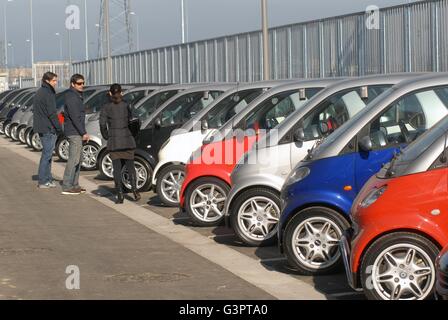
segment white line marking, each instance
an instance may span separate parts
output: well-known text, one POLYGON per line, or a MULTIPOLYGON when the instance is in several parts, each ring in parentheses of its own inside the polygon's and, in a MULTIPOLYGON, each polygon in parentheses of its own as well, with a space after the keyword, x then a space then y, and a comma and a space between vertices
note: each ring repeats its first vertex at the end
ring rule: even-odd
MULTIPOLYGON (((115 211, 120 213, 190 250, 195 253, 225 269, 249 283, 263 290, 278 299, 298 299, 302 300, 317 299, 326 299, 325 295, 319 292, 311 285, 301 280, 280 272, 269 270, 262 266, 258 260, 251 258, 225 245, 219 244, 212 240, 185 226, 173 224, 172 220, 165 218, 150 210, 141 207, 129 201, 125 202, 118 207, 106 198, 93 196, 91 192, 98 189, 98 185, 84 178, 80 177, 80 182, 88 191, 87 195, 115 211)), ((40 159, 39 154, 29 152, 24 149, 11 148, 10 150, 15 153, 34 162, 36 166, 40 159)), ((57 176, 62 176, 64 171, 64 166, 56 163, 53 167, 53 173, 57 176)))

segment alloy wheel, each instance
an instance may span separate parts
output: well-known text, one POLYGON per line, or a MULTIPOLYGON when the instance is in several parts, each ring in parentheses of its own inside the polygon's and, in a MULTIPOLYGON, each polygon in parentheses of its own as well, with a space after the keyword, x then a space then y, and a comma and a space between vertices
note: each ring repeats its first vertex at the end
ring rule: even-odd
POLYGON ((94 169, 96 167, 97 161, 97 156, 99 148, 95 145, 91 144, 88 144, 83 147, 82 154, 83 156, 82 167, 88 170, 94 169))
POLYGON ((226 192, 220 187, 214 184, 204 184, 197 187, 192 193, 189 201, 191 210, 195 217, 204 222, 216 222, 222 219, 224 212, 224 205, 226 198, 226 192))
POLYGON ((113 177, 113 166, 111 158, 109 153, 106 154, 106 155, 102 157, 101 164, 102 171, 106 177, 110 178, 111 180, 113 177))
POLYGON ((183 171, 179 170, 174 170, 166 173, 164 176, 160 177, 161 181, 161 188, 162 196, 166 198, 169 202, 178 203, 180 198, 180 191, 183 181, 185 177, 183 171))
MULTIPOLYGON (((148 173, 146 169, 140 162, 136 161, 135 160, 136 180, 136 186, 139 191, 145 184, 148 179, 148 173)), ((132 189, 131 184, 129 179, 129 175, 126 166, 124 166, 123 169, 122 174, 122 178, 123 184, 126 188, 130 190, 132 189)))

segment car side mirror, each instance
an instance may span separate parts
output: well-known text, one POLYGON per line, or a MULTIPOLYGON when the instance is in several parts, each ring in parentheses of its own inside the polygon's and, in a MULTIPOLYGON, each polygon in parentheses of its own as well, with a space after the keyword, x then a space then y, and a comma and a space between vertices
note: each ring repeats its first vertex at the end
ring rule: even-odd
POLYGON ((208 100, 209 98, 209 91, 205 91, 203 94, 203 98, 204 100, 208 100))
POLYGON ((303 142, 305 140, 305 136, 303 128, 299 128, 294 132, 293 136, 294 142, 303 142))
POLYGON ((154 127, 158 129, 161 128, 161 122, 160 118, 156 118, 155 122, 154 123, 154 127))
POLYGON ((372 142, 369 136, 364 136, 366 137, 361 138, 358 144, 359 145, 359 149, 365 152, 370 152, 373 148, 372 142))
POLYGON ((206 119, 203 119, 201 122, 201 130, 203 131, 208 130, 209 127, 208 122, 206 119))

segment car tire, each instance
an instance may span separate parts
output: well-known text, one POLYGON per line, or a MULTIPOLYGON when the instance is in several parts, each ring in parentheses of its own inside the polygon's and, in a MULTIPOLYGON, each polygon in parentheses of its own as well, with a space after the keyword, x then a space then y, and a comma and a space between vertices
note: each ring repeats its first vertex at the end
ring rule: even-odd
POLYGON ((431 299, 434 297, 436 273, 435 272, 435 261, 440 249, 430 240, 418 234, 407 232, 395 232, 381 237, 374 242, 366 251, 361 262, 361 280, 365 295, 371 300, 388 300, 394 298, 411 300, 418 297, 416 292, 420 291, 423 294, 417 299, 431 299), (389 269, 381 282, 374 280, 381 277, 385 266, 389 269), (417 278, 415 271, 416 267, 421 268, 417 278), (422 271, 426 269, 428 273, 426 276, 422 271), (420 265, 413 265, 416 260, 420 265), (407 290, 409 294, 403 296, 407 290), (414 260, 408 262, 408 258, 414 260), (419 277, 421 280, 417 281, 419 277))
POLYGON ((8 138, 12 137, 10 136, 11 132, 11 123, 6 123, 8 124, 4 124, 4 133, 8 138))
MULTIPOLYGON (((145 192, 149 190, 151 186, 151 179, 153 172, 153 170, 147 161, 139 157, 135 157, 135 167, 137 174, 136 173, 137 185, 137 192, 145 192)), ((122 177, 123 187, 126 192, 131 192, 131 187, 129 180, 128 182, 126 166, 123 166, 121 175, 122 177)))
POLYGON ((177 207, 179 204, 179 199, 180 191, 183 181, 185 177, 185 165, 179 165, 171 164, 161 170, 157 178, 156 191, 161 201, 166 205, 172 207, 177 207))
POLYGON ((32 128, 28 128, 25 133, 26 143, 28 146, 28 147, 32 148, 31 138, 33 134, 33 130, 32 128))
POLYGON ((67 139, 68 138, 63 137, 59 139, 58 140, 56 144, 55 151, 55 152, 57 156, 60 160, 65 162, 68 160, 69 156, 69 143, 67 139))
POLYGON ((26 134, 25 136, 26 131, 26 127, 24 126, 20 126, 18 129, 18 136, 19 140, 22 144, 26 144, 26 134))
POLYGON ((225 200, 230 190, 230 186, 220 179, 212 177, 204 177, 198 179, 190 184, 187 188, 185 194, 185 208, 190 217, 196 225, 206 227, 219 225, 224 219, 225 215, 224 208, 225 200), (201 207, 193 208, 194 204, 198 204, 199 198, 201 193, 209 197, 213 190, 212 199, 207 200, 201 207), (209 219, 208 214, 213 208, 220 212, 213 211, 216 215, 209 219), (213 203, 214 199, 218 202, 213 203), (207 215, 204 214, 207 209, 207 215))
POLYGON ((31 145, 34 150, 39 152, 42 151, 42 146, 39 135, 38 133, 33 133, 31 137, 31 145))
POLYGON ((98 153, 100 148, 98 144, 92 141, 87 142, 84 146, 83 144, 82 153, 82 159, 81 168, 86 171, 91 171, 97 169, 98 159, 98 153))
POLYGON ((272 245, 277 241, 276 232, 280 216, 280 200, 279 193, 267 188, 259 188, 249 189, 241 193, 235 200, 229 211, 231 225, 235 233, 241 241, 250 246, 265 246, 272 245), (273 227, 269 227, 262 229, 263 223, 269 220, 273 221, 275 218, 277 222, 273 227), (259 205, 267 207, 269 205, 269 211, 264 214, 260 212, 251 212, 257 209, 259 205), (261 235, 262 231, 266 233, 266 237, 261 235), (254 226, 254 232, 249 231, 254 226), (245 215, 246 219, 242 218, 245 215))
POLYGON ((4 121, 0 121, 0 134, 4 134, 4 121))
POLYGON ((100 172, 100 173, 103 177, 108 179, 111 180, 113 179, 113 172, 112 161, 110 158, 109 152, 106 150, 99 154, 98 161, 98 168, 100 172))
POLYGON ((17 131, 18 124, 14 123, 15 124, 11 124, 10 129, 10 137, 13 141, 17 141, 18 140, 18 136, 17 131))
POLYGON ((283 237, 286 257, 290 265, 304 275, 314 275, 331 274, 342 269, 342 259, 339 247, 340 238, 345 230, 351 226, 348 222, 341 214, 334 210, 326 207, 310 207, 300 211, 287 223, 283 237), (303 239, 300 246, 295 245, 298 239, 303 239))

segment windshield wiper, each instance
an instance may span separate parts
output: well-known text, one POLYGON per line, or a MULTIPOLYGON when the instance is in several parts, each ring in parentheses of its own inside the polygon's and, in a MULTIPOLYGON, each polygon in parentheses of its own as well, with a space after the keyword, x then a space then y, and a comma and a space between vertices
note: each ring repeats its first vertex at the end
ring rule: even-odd
POLYGON ((309 148, 307 152, 308 153, 307 157, 308 159, 312 159, 313 157, 313 153, 316 148, 326 139, 324 138, 320 138, 322 139, 316 140, 316 141, 310 150, 309 148))

